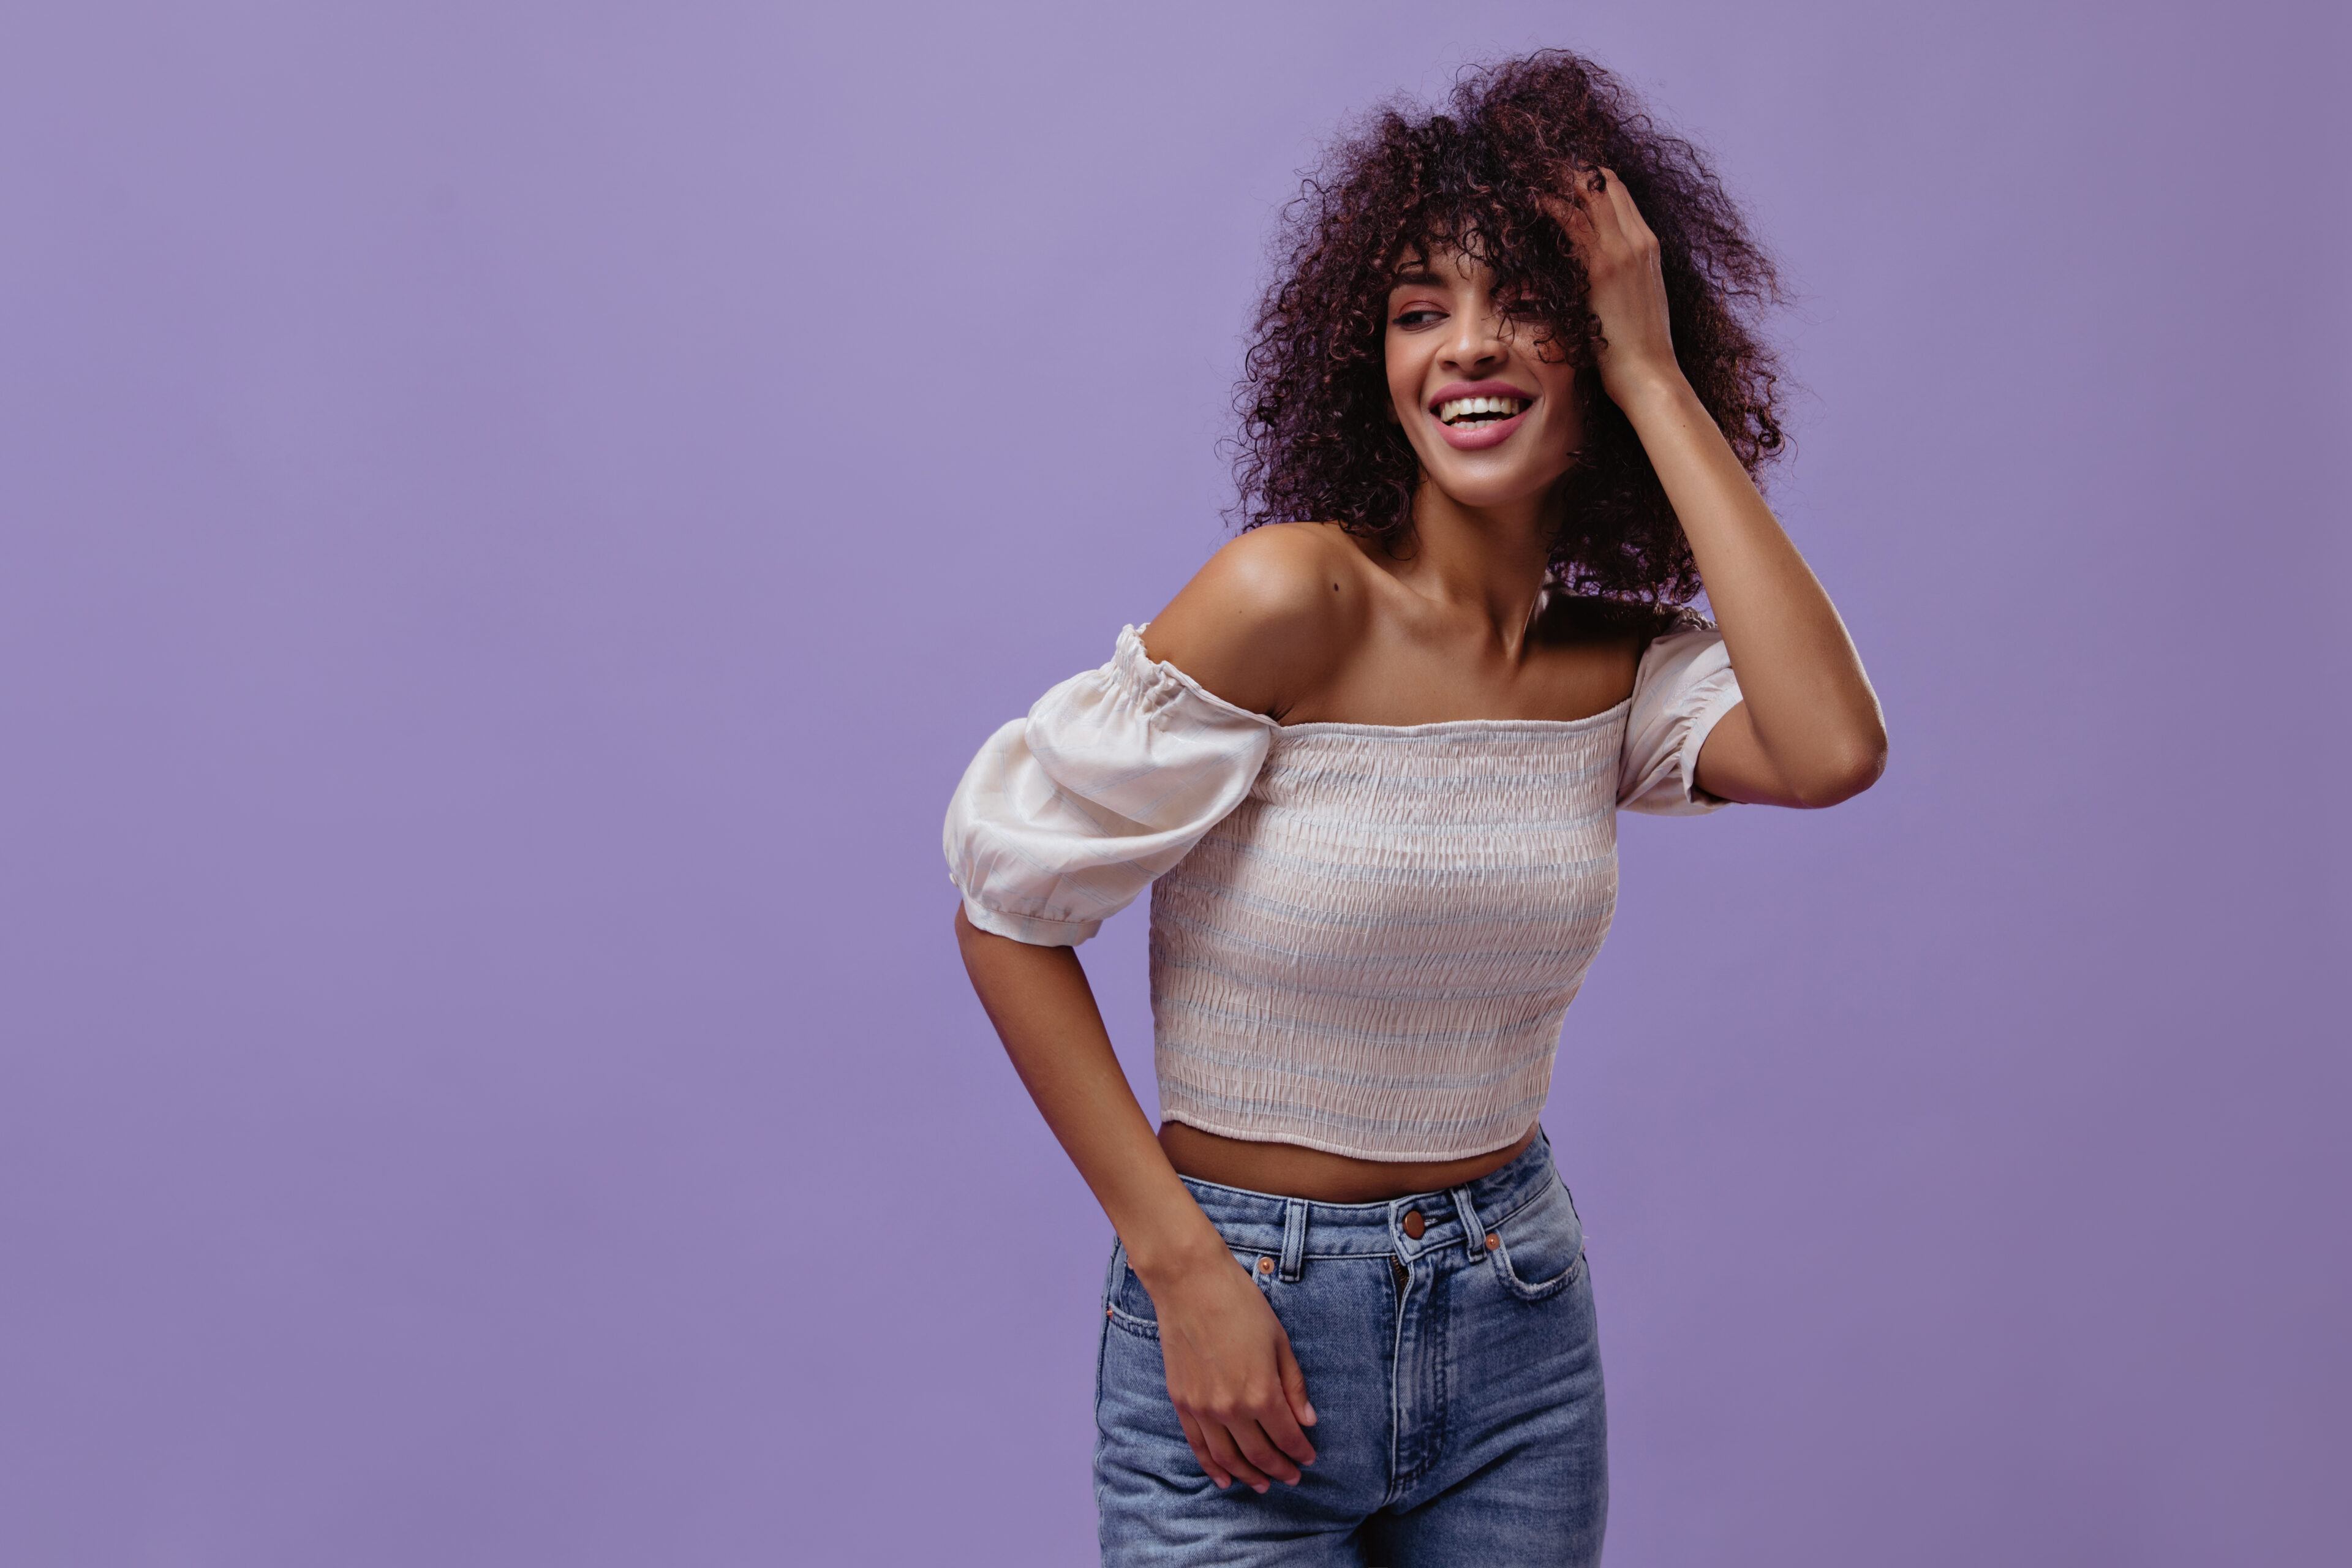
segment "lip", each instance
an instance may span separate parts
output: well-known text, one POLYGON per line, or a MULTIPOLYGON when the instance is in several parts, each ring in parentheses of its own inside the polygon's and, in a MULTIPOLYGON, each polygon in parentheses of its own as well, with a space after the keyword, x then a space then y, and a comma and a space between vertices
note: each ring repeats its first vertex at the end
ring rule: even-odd
POLYGON ((1429 400, 1426 411, 1438 434, 1454 449, 1464 451, 1486 449, 1507 440, 1524 422, 1538 402, 1538 395, 1507 382, 1492 381, 1448 384, 1429 400), (1528 406, 1508 419, 1486 424, 1473 429, 1457 429, 1439 420, 1436 410, 1445 403, 1461 397, 1508 397, 1524 401, 1528 406))

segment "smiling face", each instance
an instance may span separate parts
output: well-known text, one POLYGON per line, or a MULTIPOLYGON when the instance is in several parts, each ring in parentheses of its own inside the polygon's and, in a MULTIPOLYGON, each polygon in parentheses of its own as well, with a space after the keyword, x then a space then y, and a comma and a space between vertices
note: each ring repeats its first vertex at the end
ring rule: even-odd
POLYGON ((1429 480, 1461 506, 1486 510, 1539 500, 1571 464, 1584 435, 1573 367, 1557 343, 1538 346, 1539 322, 1494 298, 1494 275, 1485 263, 1456 250, 1442 247, 1407 257, 1395 274, 1388 306, 1384 356, 1392 407, 1429 480))

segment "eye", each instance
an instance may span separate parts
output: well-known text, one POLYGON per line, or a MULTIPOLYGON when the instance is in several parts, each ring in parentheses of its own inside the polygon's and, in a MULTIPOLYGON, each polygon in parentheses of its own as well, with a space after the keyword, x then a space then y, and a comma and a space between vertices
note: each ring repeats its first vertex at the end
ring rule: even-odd
POLYGON ((1433 324, 1444 318, 1444 312, 1428 306, 1414 306, 1397 315, 1391 323, 1403 330, 1413 331, 1433 324))

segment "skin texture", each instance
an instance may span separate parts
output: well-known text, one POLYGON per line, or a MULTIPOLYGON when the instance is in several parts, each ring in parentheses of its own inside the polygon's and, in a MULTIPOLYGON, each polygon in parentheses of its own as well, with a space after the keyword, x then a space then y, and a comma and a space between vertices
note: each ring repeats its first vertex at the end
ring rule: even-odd
MULTIPOLYGON (((1577 719, 1605 710, 1630 694, 1641 647, 1636 638, 1584 633, 1543 591, 1556 526, 1547 509, 1583 437, 1570 365, 1544 353, 1478 262, 1445 250, 1405 258, 1390 296, 1385 356, 1392 411, 1423 465, 1410 542, 1398 551, 1323 522, 1267 525, 1228 543, 1147 627, 1146 648, 1228 701, 1286 722, 1329 721, 1400 725, 1472 718, 1577 719), (1463 452, 1446 442, 1431 405, 1444 388, 1465 382, 1505 382, 1533 399, 1517 429, 1500 445, 1463 452)), ((958 910, 958 937, 974 985, 1026 1087, 1119 1234, 1158 1312, 1171 1399, 1203 1469, 1221 1485, 1294 1482, 1312 1456, 1313 1407, 1281 1325, 1177 1176, 1334 1202, 1369 1201, 1460 1184, 1506 1163, 1529 1142, 1470 1160, 1423 1165, 1370 1162, 1280 1144, 1238 1142, 1171 1123, 1155 1135, 1125 1080, 1074 950, 1027 946, 973 929, 958 910)), ((1603 170, 1564 170, 1549 211, 1590 273, 1601 388, 1637 431, 1696 555, 1745 697, 1711 733, 1697 764, 1700 787, 1732 800, 1808 808, 1833 805, 1868 787, 1884 769, 1886 739, 1876 700, 1839 616, 1675 363, 1656 240, 1622 185, 1603 170)))

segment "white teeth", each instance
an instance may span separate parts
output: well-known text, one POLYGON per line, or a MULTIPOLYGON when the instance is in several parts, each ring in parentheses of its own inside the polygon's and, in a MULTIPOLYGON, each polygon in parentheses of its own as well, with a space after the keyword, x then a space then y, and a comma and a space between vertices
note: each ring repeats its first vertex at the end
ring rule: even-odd
POLYGON ((1448 423, 1474 415, 1493 414, 1507 417, 1516 416, 1527 405, 1521 400, 1506 397, 1472 397, 1450 400, 1440 405, 1438 414, 1442 422, 1448 423))

